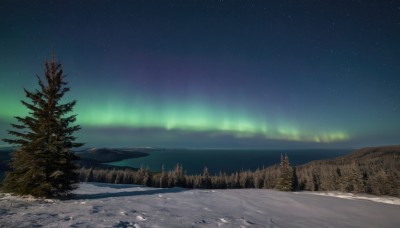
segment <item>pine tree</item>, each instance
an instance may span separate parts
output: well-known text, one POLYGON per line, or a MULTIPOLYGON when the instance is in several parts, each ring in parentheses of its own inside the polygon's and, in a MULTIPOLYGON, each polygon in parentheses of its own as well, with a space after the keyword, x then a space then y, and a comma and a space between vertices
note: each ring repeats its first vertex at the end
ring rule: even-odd
POLYGON ((289 160, 287 155, 283 156, 282 154, 281 156, 281 160, 279 169, 280 173, 278 177, 277 182, 276 188, 281 191, 292 191, 293 189, 293 170, 289 163, 289 160))
POLYGON ((200 188, 207 189, 208 189, 212 188, 212 184, 211 179, 209 175, 208 169, 206 166, 203 171, 203 173, 200 180, 200 188))
POLYGON ((163 163, 162 167, 162 171, 161 173, 159 183, 160 181, 160 187, 163 188, 168 187, 168 177, 166 173, 165 174, 164 165, 163 163))
POLYGON ((30 194, 39 197, 47 197, 68 195, 76 186, 79 181, 75 162, 79 158, 72 152, 72 148, 83 146, 79 143, 75 143, 75 138, 72 134, 81 128, 78 126, 70 126, 76 119, 76 115, 66 115, 72 111, 77 101, 61 103, 61 99, 70 89, 67 85, 60 63, 55 63, 53 54, 52 60, 45 63, 45 83, 38 75, 37 77, 40 90, 30 91, 24 89, 25 95, 31 102, 21 101, 24 106, 28 108, 29 114, 24 117, 15 117, 19 123, 10 125, 16 130, 7 131, 10 135, 15 136, 14 139, 3 139, 6 143, 17 145, 16 150, 12 153, 12 157, 10 165, 11 170, 6 175, 3 185, 4 191, 24 195, 30 194))
POLYGON ((347 184, 346 191, 349 192, 359 193, 360 192, 364 192, 363 189, 364 187, 362 179, 362 175, 359 169, 357 164, 354 161, 350 166, 350 170, 349 175, 347 180, 347 184))
POLYGON ((173 173, 173 177, 174 181, 173 186, 176 187, 185 187, 186 182, 185 173, 184 173, 182 165, 181 165, 178 163, 175 168, 174 172, 173 173))
POLYGON ((94 181, 93 178, 94 180, 93 173, 93 168, 91 167, 88 172, 86 176, 84 181, 87 182, 93 182, 94 181))

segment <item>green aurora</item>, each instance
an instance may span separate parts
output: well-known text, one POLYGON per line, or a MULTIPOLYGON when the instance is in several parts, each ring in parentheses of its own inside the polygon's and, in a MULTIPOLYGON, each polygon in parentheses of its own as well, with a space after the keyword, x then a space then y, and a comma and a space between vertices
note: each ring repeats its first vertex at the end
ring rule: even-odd
MULTIPOLYGON (((272 121, 260 116, 252 115, 248 112, 243 112, 247 109, 227 110, 219 109, 218 107, 205 104, 205 102, 172 103, 167 105, 158 104, 154 101, 136 100, 130 102, 126 102, 126 97, 124 102, 117 102, 113 101, 103 102, 95 100, 79 104, 74 113, 78 114, 77 123, 85 127, 108 128, 124 127, 125 128, 155 128, 167 130, 178 130, 192 132, 212 132, 212 136, 225 135, 229 135, 239 138, 263 137, 267 139, 323 143, 342 141, 348 140, 350 137, 345 131, 317 131, 308 129, 304 126, 297 124, 285 124, 285 121, 272 121)), ((0 118, 5 122, 13 122, 13 116, 27 114, 27 110, 18 102, 18 98, 7 99, 1 106, 5 108, 0 111, 0 118)))

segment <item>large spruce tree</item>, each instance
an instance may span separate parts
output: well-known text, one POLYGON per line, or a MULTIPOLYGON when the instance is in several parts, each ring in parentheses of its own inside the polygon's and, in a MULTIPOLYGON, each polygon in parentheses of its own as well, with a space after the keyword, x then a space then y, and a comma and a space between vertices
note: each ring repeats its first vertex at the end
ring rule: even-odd
POLYGON ((292 191, 293 189, 293 170, 291 166, 290 165, 288 156, 286 154, 285 156, 281 155, 281 160, 279 170, 279 176, 278 176, 276 188, 281 191, 292 191))
POLYGON ((16 145, 16 150, 12 153, 12 157, 10 165, 10 170, 6 175, 3 185, 3 190, 9 192, 21 195, 32 195, 38 197, 64 196, 69 194, 72 190, 76 188, 79 181, 76 164, 75 163, 78 158, 72 151, 72 148, 83 146, 79 143, 75 143, 75 138, 72 134, 81 128, 78 125, 72 126, 76 119, 76 115, 70 114, 77 101, 61 103, 61 100, 70 89, 67 85, 60 63, 54 61, 54 54, 52 60, 45 63, 44 81, 37 75, 39 88, 34 91, 29 91, 24 88, 25 94, 29 101, 21 101, 23 105, 27 107, 29 111, 28 115, 24 117, 16 117, 18 124, 11 124, 14 129, 7 132, 15 137, 12 139, 3 139, 6 143, 16 145))

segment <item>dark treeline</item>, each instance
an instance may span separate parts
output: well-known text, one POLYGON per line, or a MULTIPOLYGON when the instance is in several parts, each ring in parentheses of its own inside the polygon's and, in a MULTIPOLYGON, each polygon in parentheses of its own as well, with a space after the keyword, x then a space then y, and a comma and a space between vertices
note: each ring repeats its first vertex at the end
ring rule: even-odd
POLYGON ((79 170, 80 176, 80 180, 86 182, 100 182, 122 184, 136 184, 145 185, 151 187, 158 187, 167 188, 174 187, 195 188, 214 189, 241 188, 275 188, 279 166, 272 166, 265 169, 256 170, 255 172, 249 171, 243 171, 230 174, 222 173, 218 175, 209 175, 207 168, 206 167, 201 175, 186 175, 181 165, 178 164, 175 169, 167 172, 163 171, 159 173, 152 173, 149 169, 141 168, 137 171, 130 169, 102 169, 82 168, 79 170))
POLYGON ((245 188, 256 188, 275 189, 287 191, 294 190, 321 191, 336 191, 382 195, 400 196, 400 146, 394 146, 390 147, 368 148, 359 150, 346 156, 339 157, 335 159, 316 161, 295 167, 290 167, 289 162, 286 156, 281 158, 281 164, 254 171, 243 171, 230 174, 222 173, 218 175, 209 175, 206 167, 201 175, 186 175, 182 166, 178 164, 174 170, 157 173, 152 173, 149 169, 142 168, 137 171, 129 169, 120 170, 118 169, 106 170, 102 169, 82 168, 79 171, 81 181, 92 182, 99 182, 127 184, 138 184, 153 187, 163 187, 206 188, 212 189, 245 188))

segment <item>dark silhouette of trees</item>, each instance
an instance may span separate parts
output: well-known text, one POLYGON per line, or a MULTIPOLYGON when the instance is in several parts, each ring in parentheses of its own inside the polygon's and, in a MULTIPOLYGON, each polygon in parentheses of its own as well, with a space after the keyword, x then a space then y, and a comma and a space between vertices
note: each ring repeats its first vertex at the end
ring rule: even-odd
POLYGON ((75 162, 78 158, 70 149, 82 146, 82 143, 75 143, 75 138, 72 134, 81 128, 78 126, 70 126, 76 119, 76 115, 67 115, 72 111, 77 101, 61 103, 61 99, 70 89, 67 85, 60 63, 55 63, 53 54, 52 60, 45 63, 45 80, 37 76, 39 88, 34 91, 29 91, 24 88, 25 94, 29 101, 21 101, 24 106, 28 108, 29 114, 24 117, 16 117, 18 124, 11 124, 14 129, 7 132, 11 135, 16 137, 12 139, 3 139, 6 143, 17 145, 17 149, 12 153, 12 157, 10 165, 11 170, 6 175, 3 185, 3 191, 24 195, 30 194, 39 197, 49 197, 57 195, 67 195, 75 188, 79 179, 75 162))
POLYGON ((218 175, 211 175, 206 168, 201 175, 185 175, 182 166, 178 164, 174 170, 166 172, 163 167, 162 172, 151 174, 148 169, 143 169, 136 171, 128 169, 122 170, 87 169, 83 168, 79 170, 81 181, 85 181, 89 175, 93 182, 100 182, 115 183, 117 176, 122 176, 123 184, 144 184, 151 187, 171 187, 200 188, 220 189, 245 188, 254 188, 275 189, 287 191, 294 190, 321 191, 337 191, 359 193, 368 193, 378 195, 385 195, 400 196, 400 147, 384 147, 377 149, 373 148, 363 149, 355 152, 348 155, 328 160, 315 161, 296 167, 290 167, 288 156, 282 156, 280 165, 272 166, 254 171, 244 171, 228 174, 220 172, 218 175), (146 173, 152 175, 151 181, 143 181, 146 173))

